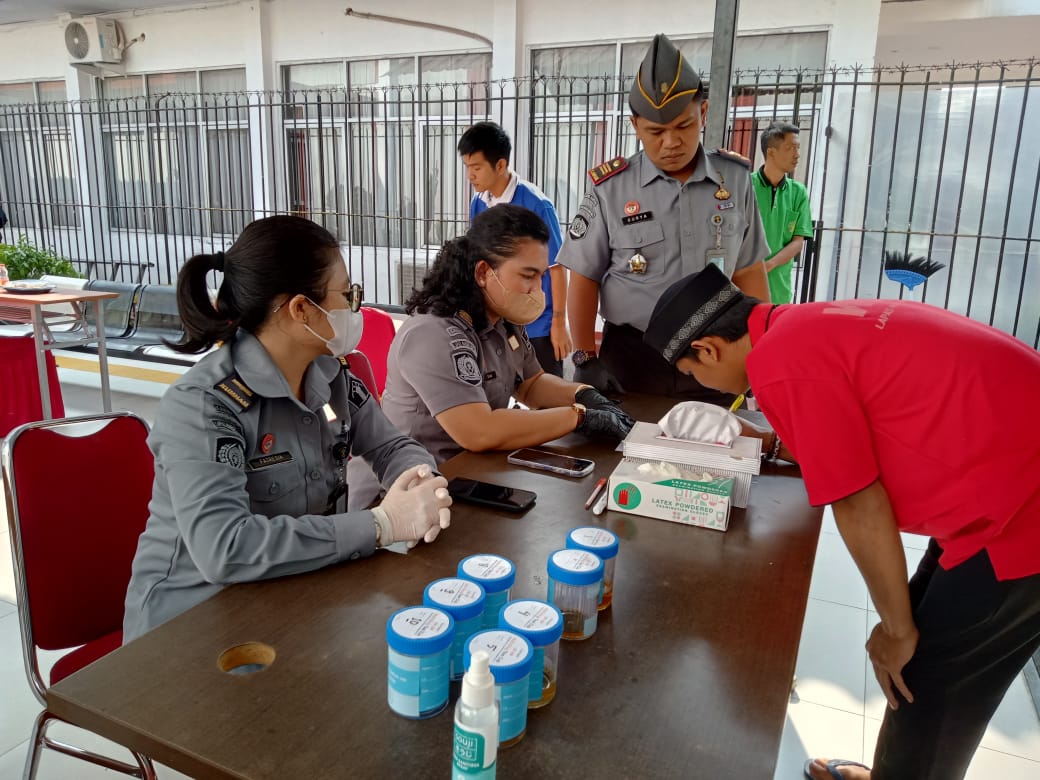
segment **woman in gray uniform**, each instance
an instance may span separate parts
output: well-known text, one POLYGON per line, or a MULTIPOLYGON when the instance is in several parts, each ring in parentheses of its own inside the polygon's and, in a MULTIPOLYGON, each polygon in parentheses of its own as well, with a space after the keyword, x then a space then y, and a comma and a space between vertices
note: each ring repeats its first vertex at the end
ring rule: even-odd
POLYGON ((433 459, 423 447, 391 426, 360 380, 351 375, 342 357, 358 344, 362 327, 360 286, 351 284, 335 238, 327 230, 301 217, 275 216, 250 223, 228 252, 191 257, 179 274, 177 296, 185 337, 174 349, 193 354, 222 343, 172 385, 161 401, 148 443, 156 461, 149 521, 139 541, 126 601, 123 641, 130 640, 215 594, 221 586, 313 570, 340 561, 359 558, 396 541, 431 541, 451 520, 445 479, 432 473, 433 459), (389 488, 381 505, 366 511, 346 512, 346 462, 351 455, 365 459, 389 488), (210 270, 224 273, 215 305, 209 300, 206 282, 210 270))
POLYGON ((548 231, 538 215, 522 207, 502 203, 476 216, 466 235, 445 243, 421 288, 405 304, 410 317, 400 329, 390 349, 383 409, 390 421, 424 445, 440 463, 463 450, 479 451, 509 449, 541 444, 574 431, 620 439, 629 432, 634 420, 592 387, 570 382, 542 371, 523 326, 537 319, 546 305, 540 281, 548 266, 548 231), (512 397, 528 408, 508 408, 512 397))

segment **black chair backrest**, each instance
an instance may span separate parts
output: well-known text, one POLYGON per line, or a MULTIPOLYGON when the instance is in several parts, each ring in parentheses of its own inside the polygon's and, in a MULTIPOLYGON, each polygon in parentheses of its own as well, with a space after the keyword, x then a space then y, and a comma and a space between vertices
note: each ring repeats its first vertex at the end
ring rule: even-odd
POLYGON ((137 315, 137 325, 131 337, 136 344, 162 344, 164 339, 171 341, 180 341, 184 332, 176 301, 176 287, 169 285, 144 285, 141 292, 137 315))
MULTIPOLYGON (((106 292, 117 292, 119 297, 104 301, 105 329, 106 338, 121 338, 130 334, 134 329, 138 302, 142 286, 137 284, 94 279, 87 282, 85 289, 106 292)), ((87 305, 85 316, 88 323, 94 327, 94 306, 87 305)))

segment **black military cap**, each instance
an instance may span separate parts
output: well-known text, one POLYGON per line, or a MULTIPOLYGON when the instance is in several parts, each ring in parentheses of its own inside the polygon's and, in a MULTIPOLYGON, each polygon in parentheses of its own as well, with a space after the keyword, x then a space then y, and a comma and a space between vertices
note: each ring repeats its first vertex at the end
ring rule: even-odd
POLYGON ((701 92, 702 82, 700 77, 670 40, 663 34, 658 34, 654 38, 649 49, 642 62, 630 91, 629 104, 633 113, 658 124, 668 124, 679 116, 701 92))
POLYGON ((686 277, 670 286, 661 296, 656 304, 643 337, 644 342, 662 355, 669 363, 674 364, 688 350, 690 343, 700 337, 714 321, 744 298, 743 293, 714 265, 708 265, 701 271, 686 277))

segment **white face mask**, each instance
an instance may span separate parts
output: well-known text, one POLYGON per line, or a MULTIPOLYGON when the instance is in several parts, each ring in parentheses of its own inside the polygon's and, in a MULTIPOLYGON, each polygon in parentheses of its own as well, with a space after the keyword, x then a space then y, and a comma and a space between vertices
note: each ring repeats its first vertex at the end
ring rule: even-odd
POLYGON ((325 339, 307 324, 303 325, 309 332, 324 342, 332 355, 338 357, 348 354, 356 348, 362 337, 364 321, 362 314, 347 308, 328 311, 312 301, 309 301, 317 308, 324 313, 333 331, 332 339, 325 339))

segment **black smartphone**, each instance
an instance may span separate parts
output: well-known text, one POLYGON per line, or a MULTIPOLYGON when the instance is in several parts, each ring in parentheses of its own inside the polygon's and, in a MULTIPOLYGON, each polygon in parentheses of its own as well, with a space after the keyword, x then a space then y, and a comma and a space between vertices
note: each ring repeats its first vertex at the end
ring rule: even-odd
POLYGON ((535 492, 464 478, 453 478, 448 485, 448 489, 453 499, 491 507, 517 513, 523 512, 530 508, 535 502, 536 496, 535 492))

